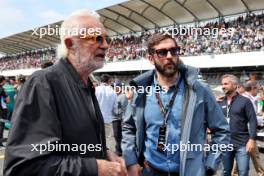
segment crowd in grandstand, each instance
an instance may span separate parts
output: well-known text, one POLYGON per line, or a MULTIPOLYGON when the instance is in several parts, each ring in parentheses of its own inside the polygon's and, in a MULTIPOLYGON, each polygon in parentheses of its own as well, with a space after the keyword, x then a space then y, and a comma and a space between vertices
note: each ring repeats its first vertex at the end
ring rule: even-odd
POLYGON ((25 53, 12 56, 7 56, 0 58, 0 71, 5 70, 25 69, 34 68, 40 68, 43 62, 45 62, 48 60, 52 62, 54 62, 56 57, 54 49, 47 49, 43 50, 39 50, 37 51, 25 52, 25 53))
MULTIPOLYGON (((233 33, 219 33, 216 38, 211 35, 180 35, 176 36, 176 41, 181 48, 180 52, 181 56, 194 56, 206 54, 222 54, 238 52, 246 52, 260 50, 264 50, 264 14, 257 14, 252 13, 245 16, 240 16, 236 19, 227 21, 226 19, 222 18, 215 22, 211 22, 204 25, 195 26, 201 28, 211 28, 209 29, 218 28, 233 29, 233 33)), ((115 36, 106 56, 106 62, 133 60, 139 59, 146 56, 146 49, 145 44, 149 36, 150 36, 155 32, 162 31, 165 29, 156 29, 154 30, 146 31, 134 34, 119 36, 115 36)), ((53 62, 55 61, 55 49, 47 49, 44 50, 29 52, 13 56, 7 56, 0 58, 0 70, 24 69, 27 68, 40 68, 42 61, 49 60, 53 62)))
MULTIPOLYGON (((252 13, 245 16, 241 16, 234 20, 228 21, 224 19, 214 22, 205 24, 207 25, 195 27, 198 28, 219 28, 231 29, 234 31, 231 33, 226 33, 220 34, 216 37, 212 37, 212 35, 178 35, 176 38, 178 45, 181 46, 181 56, 193 56, 205 54, 222 54, 238 52, 246 52, 264 49, 264 14, 256 15, 252 13)), ((108 53, 107 60, 112 61, 118 60, 122 60, 135 59, 142 56, 144 57, 146 52, 145 42, 153 33, 158 31, 162 31, 162 29, 157 29, 154 31, 148 31, 135 35, 130 35, 114 38, 113 45, 110 49, 111 52, 108 53)))

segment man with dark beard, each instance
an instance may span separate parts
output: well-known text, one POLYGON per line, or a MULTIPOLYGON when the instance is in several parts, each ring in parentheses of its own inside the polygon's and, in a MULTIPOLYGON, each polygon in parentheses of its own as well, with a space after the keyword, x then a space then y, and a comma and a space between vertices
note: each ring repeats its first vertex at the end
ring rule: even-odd
POLYGON ((129 175, 135 176, 140 174, 149 176, 160 175, 202 176, 214 174, 218 163, 221 152, 219 150, 215 151, 208 151, 207 156, 205 157, 203 148, 206 136, 205 132, 208 127, 212 133, 212 144, 228 145, 229 139, 228 125, 220 109, 208 87, 197 81, 198 69, 183 64, 179 59, 180 48, 172 37, 161 33, 156 33, 149 39, 148 44, 149 60, 155 66, 155 70, 147 72, 131 81, 131 85, 137 87, 152 87, 152 92, 148 93, 136 90, 126 112, 123 123, 122 129, 123 133, 122 148, 129 175), (191 148, 191 145, 197 145, 198 149, 191 148), (139 167, 143 167, 142 174, 139 167))
POLYGON ((224 152, 222 157, 223 167, 223 176, 231 176, 231 173, 233 166, 234 159, 236 159, 238 170, 238 176, 247 176, 249 171, 249 161, 250 157, 249 153, 254 152, 255 146, 256 131, 257 123, 256 114, 253 106, 251 100, 241 95, 237 92, 238 80, 236 76, 228 74, 225 75, 223 75, 221 79, 223 92, 225 93, 225 97, 219 103, 226 118, 229 123, 230 127, 231 139, 231 143, 234 147, 232 151, 224 152))

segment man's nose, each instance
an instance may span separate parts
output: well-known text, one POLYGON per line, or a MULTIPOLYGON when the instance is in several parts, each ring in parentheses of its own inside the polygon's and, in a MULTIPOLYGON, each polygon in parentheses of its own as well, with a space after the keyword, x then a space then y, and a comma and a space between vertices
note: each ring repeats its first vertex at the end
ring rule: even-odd
POLYGON ((167 58, 172 58, 171 52, 169 50, 166 57, 167 58))
POLYGON ((104 38, 103 42, 99 47, 102 49, 108 49, 109 47, 109 45, 105 39, 104 38))

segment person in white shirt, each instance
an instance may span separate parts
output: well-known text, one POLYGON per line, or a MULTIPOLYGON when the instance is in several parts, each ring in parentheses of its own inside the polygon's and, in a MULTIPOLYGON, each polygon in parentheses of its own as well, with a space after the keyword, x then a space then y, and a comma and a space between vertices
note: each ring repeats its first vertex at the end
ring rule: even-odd
POLYGON ((114 140, 112 124, 113 117, 112 113, 117 96, 112 87, 109 85, 110 81, 110 76, 105 74, 101 76, 101 83, 100 85, 96 87, 95 92, 104 120, 105 126, 106 142, 109 147, 114 150, 115 143, 114 140))

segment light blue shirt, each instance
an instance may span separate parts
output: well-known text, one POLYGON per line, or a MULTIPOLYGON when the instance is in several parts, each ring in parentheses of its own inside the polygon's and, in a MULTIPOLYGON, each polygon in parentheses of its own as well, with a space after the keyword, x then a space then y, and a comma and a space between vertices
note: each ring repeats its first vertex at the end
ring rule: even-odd
POLYGON ((95 93, 99 104, 102 115, 104 119, 104 123, 112 123, 113 116, 112 113, 116 99, 117 96, 112 87, 106 84, 102 83, 101 85, 96 87, 95 93))
MULTIPOLYGON (((144 113, 144 117, 146 124, 146 135, 145 142, 144 155, 145 159, 149 162, 151 166, 161 171, 166 172, 179 172, 180 166, 180 154, 179 150, 177 151, 172 151, 172 144, 180 145, 181 123, 181 118, 183 101, 184 91, 184 81, 182 80, 178 90, 176 98, 175 98, 173 106, 169 114, 166 135, 166 145, 171 144, 169 145, 170 151, 166 150, 162 153, 157 150, 158 137, 159 133, 159 129, 163 122, 164 116, 161 112, 155 96, 154 88, 157 84, 156 76, 154 76, 154 80, 152 86, 153 93, 146 97, 146 104, 144 113)), ((179 79, 177 79, 173 85, 169 89, 166 93, 160 91, 160 96, 163 106, 166 107, 171 99, 179 79)))

